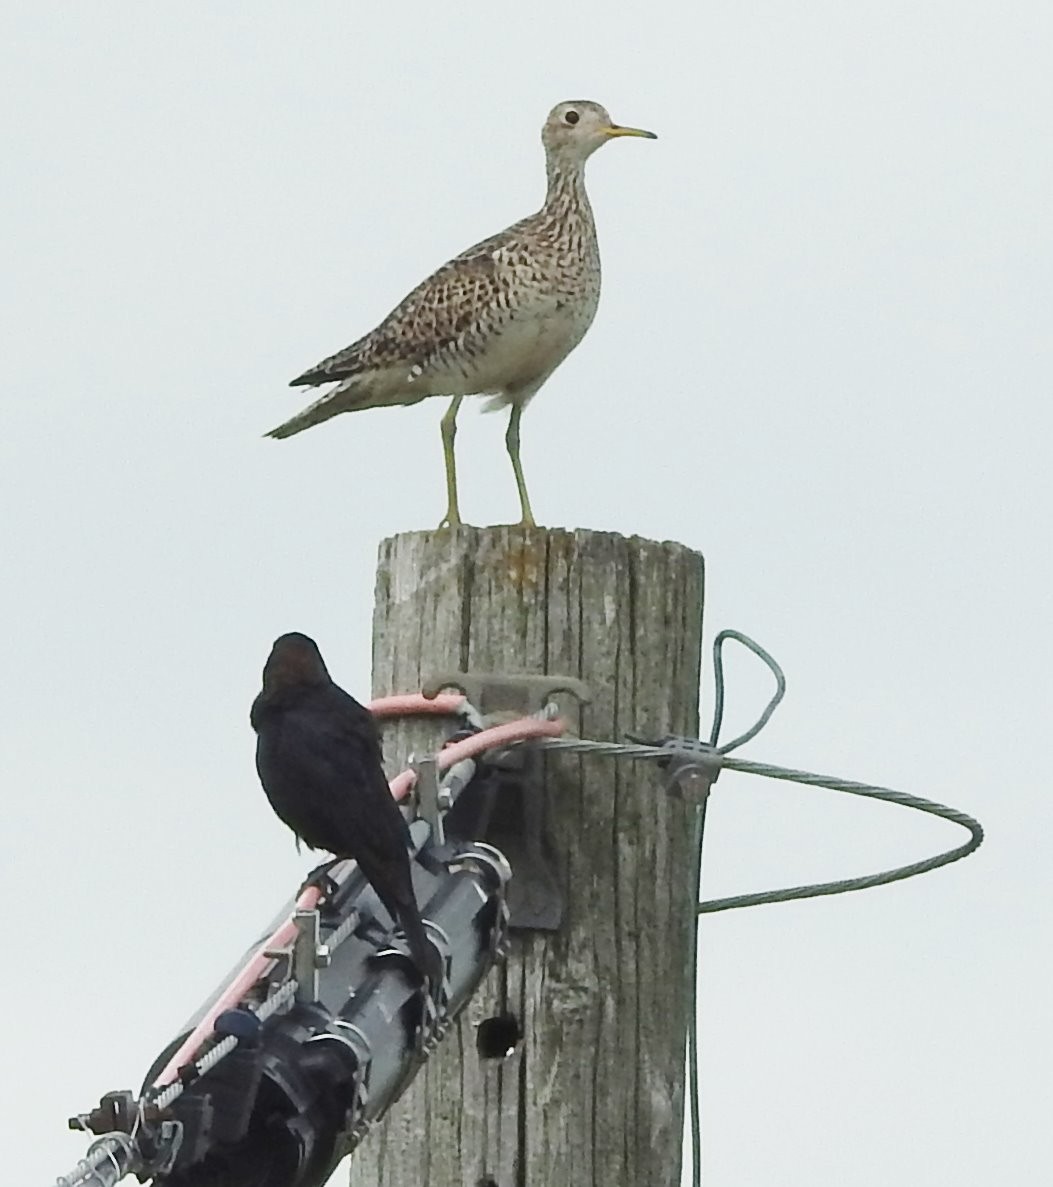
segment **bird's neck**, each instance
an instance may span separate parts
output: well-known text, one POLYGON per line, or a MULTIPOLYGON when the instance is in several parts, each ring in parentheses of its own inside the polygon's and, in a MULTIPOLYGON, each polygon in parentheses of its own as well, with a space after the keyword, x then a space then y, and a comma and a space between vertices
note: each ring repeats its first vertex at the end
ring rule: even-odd
POLYGON ((289 709, 295 708, 310 698, 313 687, 301 684, 275 684, 264 687, 253 703, 250 714, 250 721, 254 729, 258 729, 260 724, 269 717, 276 716, 289 709))
POLYGON ((579 209, 591 219, 591 208, 585 188, 584 161, 569 162, 551 155, 547 161, 547 189, 545 207, 550 208, 557 207, 579 209))

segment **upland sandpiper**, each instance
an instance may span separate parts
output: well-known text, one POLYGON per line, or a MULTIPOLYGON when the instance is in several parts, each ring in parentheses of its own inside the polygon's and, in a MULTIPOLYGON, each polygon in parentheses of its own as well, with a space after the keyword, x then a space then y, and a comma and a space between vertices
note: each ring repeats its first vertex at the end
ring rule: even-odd
POLYGON ((596 313, 602 275, 595 226, 583 179, 586 159, 609 139, 626 136, 655 138, 652 132, 615 125, 604 107, 592 101, 565 101, 552 109, 541 131, 546 155, 547 191, 542 209, 456 256, 415 288, 373 331, 293 380, 291 386, 331 386, 317 401, 266 435, 282 439, 343 412, 385 406, 414 404, 430 396, 453 396, 441 423, 448 505, 440 527, 460 524, 454 449, 457 413, 466 395, 490 395, 486 409, 511 406, 506 439, 521 504, 522 525, 535 524, 520 461, 520 419, 527 403, 586 333, 596 313))

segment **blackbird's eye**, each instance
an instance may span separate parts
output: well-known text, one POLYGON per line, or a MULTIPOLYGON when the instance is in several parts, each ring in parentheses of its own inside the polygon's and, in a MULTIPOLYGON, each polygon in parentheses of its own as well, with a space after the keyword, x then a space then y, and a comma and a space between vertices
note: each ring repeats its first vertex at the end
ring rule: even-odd
POLYGON ((571 110, 566 113, 564 118, 566 123, 573 126, 579 122, 580 116, 578 112, 574 110, 571 110))

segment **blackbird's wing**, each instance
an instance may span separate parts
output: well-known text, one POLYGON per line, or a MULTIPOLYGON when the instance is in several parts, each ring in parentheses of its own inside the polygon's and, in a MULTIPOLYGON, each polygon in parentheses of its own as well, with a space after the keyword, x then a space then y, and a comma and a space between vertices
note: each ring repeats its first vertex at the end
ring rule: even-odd
POLYGON ((393 919, 403 928, 412 956, 426 977, 436 982, 443 975, 437 951, 428 940, 413 890, 407 826, 390 793, 383 769, 379 735, 369 711, 336 686, 318 687, 272 714, 253 710, 258 729, 257 765, 266 794, 279 817, 312 847, 328 850, 338 856, 354 858, 393 919))
POLYGON ((279 732, 264 759, 265 781, 283 802, 278 814, 311 846, 356 859, 364 873, 388 907, 413 901, 407 850, 409 839, 407 826, 393 799, 384 773, 378 732, 369 711, 333 684, 282 713, 279 732))

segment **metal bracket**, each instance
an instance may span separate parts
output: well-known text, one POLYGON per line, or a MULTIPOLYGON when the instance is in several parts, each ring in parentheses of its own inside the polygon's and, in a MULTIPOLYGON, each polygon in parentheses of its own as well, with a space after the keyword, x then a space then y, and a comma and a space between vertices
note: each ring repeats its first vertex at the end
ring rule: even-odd
POLYGON ((293 947, 292 973, 297 982, 296 1000, 300 1002, 315 1002, 319 1000, 319 969, 328 967, 331 957, 328 947, 320 942, 320 913, 316 910, 297 910, 292 918, 298 932, 293 947))
POLYGON ((518 716, 528 716, 544 708, 555 694, 567 693, 583 704, 591 702, 591 694, 587 685, 577 677, 555 674, 538 675, 483 672, 469 672, 453 671, 435 675, 423 685, 422 691, 425 698, 434 698, 444 689, 453 688, 462 692, 471 704, 485 716, 509 713, 518 716))
POLYGON ((184 1133, 183 1124, 178 1120, 163 1120, 160 1125, 157 1134, 153 1155, 144 1165, 142 1169, 150 1174, 151 1178, 167 1175, 174 1167, 183 1143, 184 1133))
POLYGON ((536 747, 527 744, 492 753, 473 781, 457 799, 446 818, 447 833, 462 840, 487 841, 504 855, 513 873, 506 892, 510 926, 515 929, 558 931, 563 917, 564 903, 560 882, 550 857, 551 848, 545 830, 545 793, 542 756, 536 747))
POLYGON ((434 1050, 450 1026, 450 1004, 449 955, 451 948, 450 938, 446 931, 432 920, 424 919, 424 924, 428 937, 442 956, 442 977, 438 984, 430 985, 430 991, 424 994, 424 1008, 416 1040, 419 1052, 425 1056, 434 1050))
POLYGON ((715 746, 700 739, 674 735, 668 735, 660 739, 646 743, 667 750, 670 757, 657 760, 659 767, 666 772, 666 791, 697 803, 704 803, 712 786, 723 767, 723 755, 715 746))
POLYGON ((132 1093, 126 1090, 109 1092, 102 1096, 99 1106, 89 1113, 79 1114, 68 1119, 68 1125, 71 1130, 79 1130, 92 1133, 99 1136, 113 1132, 130 1133, 136 1119, 137 1103, 132 1093))
POLYGON ((183 1141, 184 1127, 179 1120, 163 1117, 154 1106, 138 1100, 128 1091, 106 1093, 101 1099, 99 1107, 91 1113, 70 1118, 68 1127, 94 1133, 100 1136, 88 1153, 106 1147, 110 1152, 110 1162, 120 1178, 126 1174, 147 1171, 152 1175, 168 1173, 173 1167, 183 1141), (116 1159, 122 1156, 126 1160, 122 1167, 116 1159))
POLYGON ((349 1109, 352 1118, 346 1134, 351 1143, 347 1152, 370 1131, 372 1124, 366 1117, 366 1111, 370 1101, 370 1083, 372 1071, 373 1053, 370 1041, 360 1027, 341 1018, 336 1018, 331 1025, 333 1031, 352 1052, 355 1063, 355 1069, 349 1109))
POLYGON ((437 763, 434 756, 417 759, 415 755, 410 755, 410 765, 416 776, 414 788, 419 814, 430 826, 432 834, 432 840, 435 845, 443 845, 445 838, 440 799, 440 790, 437 763))
POLYGON ((500 850, 484 842, 476 841, 469 846, 454 852, 448 868, 455 869, 463 864, 483 873, 496 895, 497 910, 491 930, 489 948, 492 959, 496 962, 504 959, 509 953, 509 910, 507 900, 507 892, 512 876, 512 869, 507 859, 500 850))
MULTIPOLYGON (((485 774, 474 789, 470 784, 454 802, 447 823, 449 832, 463 839, 481 840, 486 836, 507 858, 514 872, 506 899, 512 928, 557 931, 563 916, 563 899, 558 879, 549 858, 544 826, 544 793, 541 758, 535 746, 523 745, 488 754, 485 774)), ((568 694, 584 705, 592 700, 588 686, 576 677, 559 674, 526 674, 454 671, 437 674, 423 684, 423 695, 432 698, 444 689, 458 689, 484 718, 515 719, 543 711, 559 693, 568 694)), ((431 796, 430 788, 422 784, 421 814, 427 816, 423 798, 431 796)), ((443 798, 442 788, 437 791, 436 815, 443 798)))

